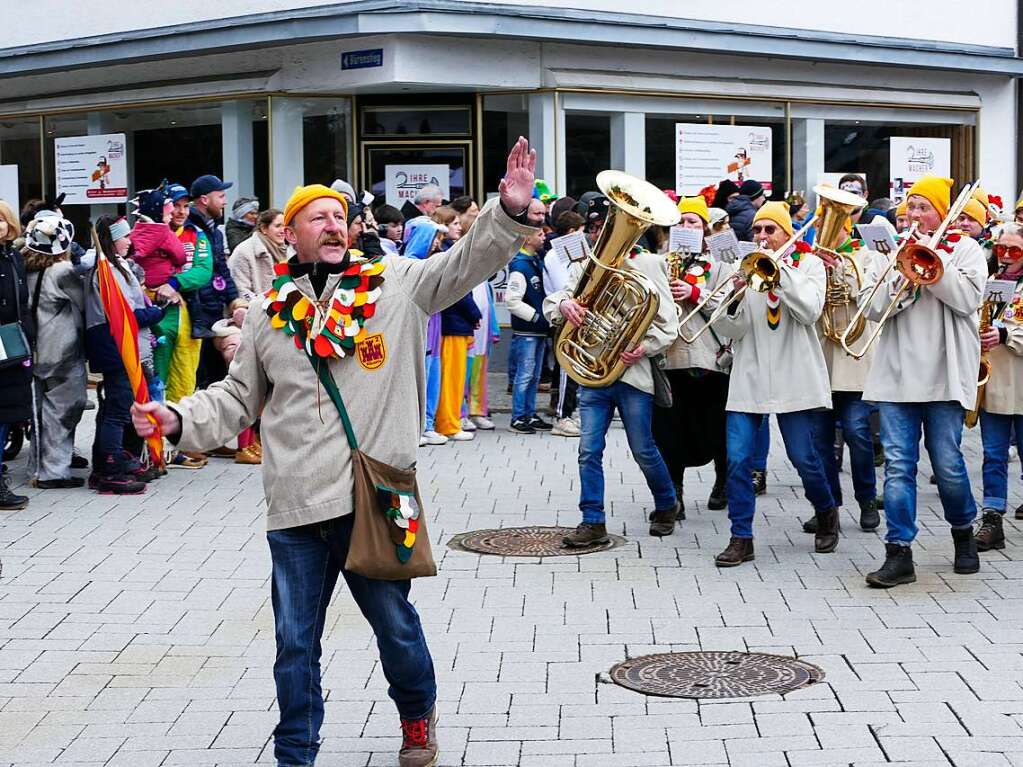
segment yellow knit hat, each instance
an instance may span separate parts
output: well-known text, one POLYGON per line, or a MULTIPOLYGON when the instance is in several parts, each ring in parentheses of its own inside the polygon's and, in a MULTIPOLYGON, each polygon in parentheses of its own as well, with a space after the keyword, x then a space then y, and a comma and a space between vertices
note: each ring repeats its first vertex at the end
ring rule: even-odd
POLYGON ((348 207, 347 199, 340 193, 322 184, 314 184, 296 187, 293 193, 287 202, 284 212, 284 225, 289 226, 297 213, 313 201, 317 199, 326 198, 336 199, 341 203, 347 219, 348 207))
POLYGON ((896 208, 896 217, 905 217, 908 213, 908 200, 904 200, 898 204, 896 208))
POLYGON ((1018 210, 1023 207, 1023 195, 1021 195, 1021 197, 1016 202, 1014 210, 1018 210))
POLYGON ((931 203, 943 220, 949 211, 951 190, 954 183, 953 179, 930 175, 926 175, 916 181, 908 191, 907 198, 915 195, 922 197, 931 203))
POLYGON ((677 207, 682 214, 689 213, 697 214, 705 223, 710 224, 710 216, 708 206, 706 200, 703 196, 696 196, 694 197, 683 197, 679 202, 677 207))
POLYGON ((793 233, 793 228, 788 205, 780 201, 770 201, 762 205, 758 210, 754 218, 753 223, 762 220, 768 220, 773 222, 780 226, 790 237, 793 233))
POLYGON ((971 197, 982 204, 986 210, 989 203, 989 197, 987 192, 980 187, 976 187, 971 195, 971 197))
POLYGON ((987 222, 987 211, 984 205, 975 198, 971 198, 964 207, 963 212, 983 227, 987 222))

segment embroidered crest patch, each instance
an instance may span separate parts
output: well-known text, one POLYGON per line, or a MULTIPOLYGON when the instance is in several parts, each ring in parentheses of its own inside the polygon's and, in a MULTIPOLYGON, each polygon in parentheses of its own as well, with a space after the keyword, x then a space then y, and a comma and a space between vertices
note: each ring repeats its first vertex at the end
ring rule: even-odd
POLYGON ((363 340, 356 343, 356 355, 359 362, 362 367, 368 370, 374 370, 382 366, 386 360, 386 348, 383 335, 378 333, 368 336, 363 340))

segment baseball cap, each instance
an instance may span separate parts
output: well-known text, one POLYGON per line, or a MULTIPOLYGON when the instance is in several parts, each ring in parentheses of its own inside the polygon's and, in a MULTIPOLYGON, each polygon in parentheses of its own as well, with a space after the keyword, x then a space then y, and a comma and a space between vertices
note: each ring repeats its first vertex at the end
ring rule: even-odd
POLYGON ((201 176, 195 180, 191 186, 190 195, 193 199, 210 193, 216 191, 223 191, 233 187, 233 182, 224 182, 218 176, 208 174, 201 176))
POLYGON ((189 198, 189 192, 183 185, 175 183, 168 186, 165 191, 166 197, 174 203, 183 198, 189 198))

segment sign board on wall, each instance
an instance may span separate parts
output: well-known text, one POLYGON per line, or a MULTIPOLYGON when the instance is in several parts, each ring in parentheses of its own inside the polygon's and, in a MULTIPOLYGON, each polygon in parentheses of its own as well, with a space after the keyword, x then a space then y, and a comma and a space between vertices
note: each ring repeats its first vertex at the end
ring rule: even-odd
POLYGON ((385 166, 385 196, 387 203, 400 209, 405 201, 414 199, 417 193, 425 186, 434 185, 440 187, 443 199, 450 199, 450 166, 445 164, 404 164, 385 166))
POLYGON ((341 71, 370 68, 383 67, 384 52, 382 48, 353 51, 342 53, 341 62, 341 71))
POLYGON ((890 139, 890 198, 897 203, 904 199, 909 188, 916 180, 925 175, 935 175, 946 177, 951 176, 951 139, 942 138, 898 137, 893 135, 890 139))
POLYGON ((714 185, 727 178, 739 184, 748 178, 762 182, 769 197, 772 190, 772 129, 768 127, 676 123, 676 193, 692 197, 707 185, 714 185))
POLYGON ((18 171, 18 165, 0 165, 0 199, 5 200, 12 208, 16 212, 20 211, 21 207, 19 198, 18 171))
POLYGON ((55 155, 56 186, 57 192, 66 194, 64 204, 87 204, 122 203, 128 201, 126 146, 125 133, 93 135, 54 139, 55 155))

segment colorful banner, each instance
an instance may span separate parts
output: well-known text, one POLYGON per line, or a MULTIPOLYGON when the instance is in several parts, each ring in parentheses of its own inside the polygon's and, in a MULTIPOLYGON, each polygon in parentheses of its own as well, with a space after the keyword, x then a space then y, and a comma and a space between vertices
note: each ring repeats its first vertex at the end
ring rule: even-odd
POLYGON ((56 191, 66 194, 64 205, 84 204, 123 203, 128 201, 126 149, 125 133, 60 138, 54 139, 56 191))
POLYGON ((740 184, 747 179, 754 179, 762 183, 769 197, 772 191, 772 131, 770 127, 676 123, 676 193, 692 197, 707 185, 715 185, 727 178, 740 184))

